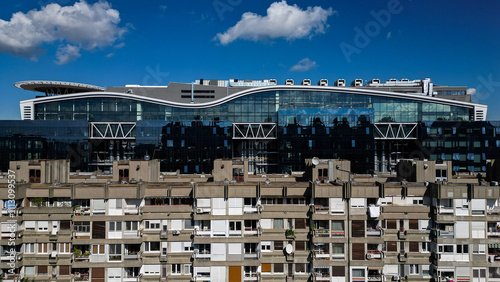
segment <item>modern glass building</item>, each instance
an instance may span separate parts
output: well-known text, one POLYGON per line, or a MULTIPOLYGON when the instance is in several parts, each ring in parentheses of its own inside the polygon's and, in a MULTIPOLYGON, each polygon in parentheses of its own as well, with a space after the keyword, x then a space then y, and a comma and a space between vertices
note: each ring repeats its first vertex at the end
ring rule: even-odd
POLYGON ((0 151, 8 157, 2 158, 1 169, 6 169, 9 160, 48 158, 71 158, 73 169, 88 170, 111 170, 113 160, 160 158, 162 170, 187 172, 211 172, 214 158, 235 158, 248 159, 250 170, 256 172, 284 172, 304 170, 304 159, 313 157, 350 159, 356 172, 380 171, 385 172, 394 170, 396 159, 414 157, 416 151, 421 151, 419 158, 452 160, 456 169, 482 171, 491 148, 496 146, 497 125, 485 122, 488 106, 472 103, 466 87, 435 86, 429 79, 417 80, 391 80, 384 82, 373 80, 364 86, 362 80, 355 80, 349 88, 339 79, 331 86, 322 79, 316 87, 304 80, 301 86, 287 80, 287 85, 277 85, 275 80, 249 81, 200 80, 193 84, 171 83, 165 87, 132 85, 104 88, 83 84, 43 81, 16 82, 17 87, 46 94, 20 103, 22 122, 0 121, 0 151), (481 135, 467 136, 478 140, 464 140, 456 146, 447 142, 427 141, 433 135, 446 139, 467 128, 481 128, 481 135), (474 147, 474 156, 468 151, 474 147))

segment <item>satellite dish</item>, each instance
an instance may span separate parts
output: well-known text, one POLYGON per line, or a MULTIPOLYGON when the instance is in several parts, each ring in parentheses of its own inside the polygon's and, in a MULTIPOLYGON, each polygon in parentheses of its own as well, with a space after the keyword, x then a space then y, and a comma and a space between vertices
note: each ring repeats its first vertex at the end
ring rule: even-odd
POLYGON ((314 165, 318 165, 319 163, 319 158, 315 157, 313 157, 312 160, 312 164, 314 165))
POLYGON ((292 254, 293 252, 293 246, 291 244, 287 244, 285 248, 286 253, 288 254, 292 254))

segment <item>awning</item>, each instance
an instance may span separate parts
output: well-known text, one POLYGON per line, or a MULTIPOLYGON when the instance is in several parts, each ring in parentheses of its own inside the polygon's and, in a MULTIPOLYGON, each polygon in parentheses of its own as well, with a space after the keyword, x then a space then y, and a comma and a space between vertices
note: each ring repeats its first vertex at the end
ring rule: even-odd
POLYGON ((488 247, 491 248, 500 248, 500 244, 488 244, 488 247))

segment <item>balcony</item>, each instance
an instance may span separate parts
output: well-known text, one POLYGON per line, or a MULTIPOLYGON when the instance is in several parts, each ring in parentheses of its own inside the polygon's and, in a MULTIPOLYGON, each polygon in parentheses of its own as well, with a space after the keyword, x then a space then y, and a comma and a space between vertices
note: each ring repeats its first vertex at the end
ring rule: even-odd
POLYGON ((245 214, 258 213, 258 208, 255 206, 244 206, 244 211, 243 211, 245 214))
POLYGON ((258 273, 256 272, 244 272, 244 281, 258 281, 258 273))
POLYGON ((139 207, 135 206, 125 206, 124 209, 124 214, 127 215, 138 215, 139 213, 139 207))
POLYGON ((72 275, 74 276, 74 281, 90 281, 89 277, 89 273, 84 273, 76 272, 72 275))
POLYGON ((454 212, 454 211, 453 207, 444 207, 442 206, 438 208, 438 213, 441 214, 453 214, 454 212))
POLYGON ((437 234, 439 238, 454 238, 454 231, 452 230, 437 230, 437 234))
POLYGON ((366 233, 367 236, 379 237, 383 235, 383 230, 380 228, 375 228, 377 229, 371 228, 367 228, 366 233))
POLYGON ((495 206, 491 208, 488 208, 487 210, 487 214, 490 215, 500 215, 500 206, 495 206))
POLYGON ((211 256, 211 254, 210 250, 199 250, 197 253, 197 250, 195 250, 194 255, 195 258, 199 260, 210 260, 211 256))
POLYGON ((367 250, 366 256, 367 260, 376 259, 382 259, 382 253, 380 251, 376 250, 367 250))
POLYGON ((495 227, 488 227, 488 231, 487 234, 488 238, 493 237, 500 237, 500 229, 499 229, 495 227))
POLYGON ((315 260, 329 260, 330 258, 330 254, 328 250, 313 250, 313 256, 315 260))
POLYGON ((128 250, 130 251, 126 251, 124 255, 124 260, 138 260, 140 258, 141 252, 142 251, 134 250, 136 251, 128 250))
POLYGON ((330 281, 331 277, 330 273, 328 271, 330 270, 326 268, 325 267, 324 271, 319 271, 319 269, 314 270, 317 272, 312 273, 313 280, 318 281, 330 281))
POLYGON ((314 208, 314 214, 327 214, 325 215, 329 214, 329 206, 315 205, 314 208))
POLYGON ((314 236, 319 237, 329 237, 330 235, 330 230, 328 229, 321 228, 314 230, 314 236))
POLYGON ((75 207, 74 211, 74 215, 77 216, 90 216, 91 214, 91 212, 90 207, 75 207))
POLYGON ((256 251, 252 252, 244 253, 244 259, 246 259, 255 260, 260 258, 260 252, 254 252, 256 251))

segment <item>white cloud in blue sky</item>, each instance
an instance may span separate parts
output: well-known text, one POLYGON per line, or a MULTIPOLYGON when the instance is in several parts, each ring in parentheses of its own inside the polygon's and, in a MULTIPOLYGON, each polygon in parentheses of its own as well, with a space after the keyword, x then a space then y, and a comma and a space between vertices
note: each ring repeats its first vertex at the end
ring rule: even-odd
POLYGON ((76 46, 68 44, 65 46, 60 46, 57 51, 56 53, 56 57, 57 59, 56 64, 63 65, 75 60, 81 57, 80 50, 81 49, 77 46, 76 46))
POLYGON ((102 1, 90 5, 83 1, 76 3, 72 6, 61 6, 57 4, 50 4, 43 7, 39 10, 34 9, 26 13, 18 12, 12 15, 10 21, 0 20, 0 52, 9 53, 35 60, 46 51, 41 49, 42 44, 58 42, 63 43, 56 52, 57 64, 65 64, 80 57, 80 49, 90 50, 112 46, 128 29, 119 27, 120 17, 119 12, 111 7, 108 2, 102 1))
POLYGON ((311 37, 316 34, 325 33, 328 27, 327 20, 334 12, 332 8, 324 9, 318 6, 314 7, 308 7, 305 11, 296 5, 288 5, 286 1, 272 3, 267 10, 267 15, 263 16, 248 12, 244 13, 238 23, 223 33, 219 33, 214 37, 221 45, 226 45, 238 39, 243 39, 255 41, 278 38, 283 38, 290 40, 311 37))
POLYGON ((317 65, 318 64, 314 61, 312 61, 308 58, 301 59, 298 63, 291 67, 290 71, 306 71, 316 67, 317 65))

